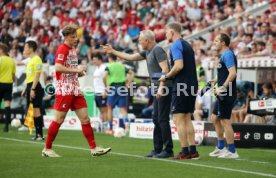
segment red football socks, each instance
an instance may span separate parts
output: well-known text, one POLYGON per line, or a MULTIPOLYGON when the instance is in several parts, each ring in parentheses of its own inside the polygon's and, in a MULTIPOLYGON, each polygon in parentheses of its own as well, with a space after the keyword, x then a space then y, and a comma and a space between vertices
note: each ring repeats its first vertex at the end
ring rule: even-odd
POLYGON ((48 135, 46 141, 46 149, 50 149, 52 148, 52 144, 56 137, 56 135, 57 135, 61 124, 57 123, 56 121, 52 121, 49 127, 48 131, 48 135))
POLYGON ((90 123, 86 124, 82 124, 82 129, 84 137, 85 136, 88 143, 91 149, 95 148, 96 146, 94 135, 92 128, 90 124, 90 123))

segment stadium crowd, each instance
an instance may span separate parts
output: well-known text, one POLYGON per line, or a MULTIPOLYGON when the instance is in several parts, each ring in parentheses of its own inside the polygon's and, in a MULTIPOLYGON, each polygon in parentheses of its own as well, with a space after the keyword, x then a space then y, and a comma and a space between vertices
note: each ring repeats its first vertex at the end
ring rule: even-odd
POLYGON ((214 36, 222 31, 228 32, 234 40, 233 46, 239 56, 244 57, 267 55, 274 53, 276 47, 275 42, 275 35, 276 31, 275 20, 275 15, 276 5, 271 0, 271 9, 261 14, 255 18, 248 13, 244 16, 240 16, 240 14, 267 2, 263 0, 248 0, 245 5, 239 0, 232 0, 225 1, 221 0, 195 1, 183 0, 175 1, 163 0, 147 1, 141 0, 129 1, 125 0, 117 1, 107 0, 103 1, 95 0, 72 0, 68 1, 46 0, 0 0, 0 16, 1 20, 0 29, 0 41, 9 45, 11 49, 11 55, 17 60, 22 59, 23 46, 25 41, 30 40, 34 40, 38 42, 40 47, 39 49, 42 59, 50 64, 54 64, 54 56, 56 47, 61 43, 62 37, 60 32, 63 27, 70 23, 75 23, 80 27, 78 33, 80 40, 78 51, 81 60, 91 61, 91 54, 99 52, 100 46, 106 43, 114 44, 118 49, 125 50, 137 50, 138 37, 140 30, 149 29, 154 31, 157 42, 161 41, 165 39, 165 25, 173 21, 177 21, 182 23, 184 29, 183 34, 185 36, 196 33, 209 26, 215 24, 228 18, 236 18, 238 25, 233 27, 222 27, 213 31, 210 39, 199 38, 191 42, 198 58, 202 58, 213 55, 211 53, 209 41, 213 41, 214 36))
POLYGON ((93 55, 99 53, 104 54, 101 45, 108 43, 112 45, 117 49, 123 51, 139 51, 138 38, 140 31, 147 29, 154 31, 157 42, 165 40, 165 25, 171 22, 176 21, 181 22, 183 29, 183 36, 194 34, 205 28, 229 18, 235 18, 238 25, 230 27, 221 27, 211 31, 210 39, 206 39, 202 37, 190 41, 195 53, 198 66, 203 61, 213 60, 217 55, 210 42, 213 41, 215 36, 221 32, 227 32, 232 38, 232 47, 239 59, 261 56, 275 56, 276 46, 276 5, 275 0, 268 1, 262 0, 193 0, 155 0, 151 1, 139 0, 65 0, 0 0, 0 42, 7 44, 10 48, 10 54, 17 62, 25 58, 23 53, 24 43, 29 40, 33 40, 37 42, 39 47, 38 52, 44 63, 54 66, 55 51, 62 42, 63 38, 61 32, 64 26, 71 23, 77 24, 79 28, 77 32, 79 39, 77 50, 79 58, 79 63, 91 63, 93 55), (246 11, 266 3, 270 3, 270 9, 254 17, 246 11), (240 16, 244 11, 246 15, 240 16))

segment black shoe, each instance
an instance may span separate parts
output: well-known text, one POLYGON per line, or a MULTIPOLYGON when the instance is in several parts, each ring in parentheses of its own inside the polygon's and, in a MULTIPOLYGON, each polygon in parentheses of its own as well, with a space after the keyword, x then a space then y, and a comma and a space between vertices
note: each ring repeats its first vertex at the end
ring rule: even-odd
POLYGON ((153 150, 150 154, 149 154, 144 157, 151 158, 160 153, 159 151, 159 153, 153 150))
POLYGON ((173 152, 162 151, 162 152, 153 156, 153 158, 169 158, 174 156, 173 152))
POLYGON ((46 139, 42 136, 40 135, 38 135, 36 139, 37 141, 41 141, 46 139))
POLYGON ((38 135, 33 136, 32 139, 32 140, 36 141, 40 141, 45 140, 45 138, 38 134, 38 135))
POLYGON ((3 132, 8 132, 9 130, 9 128, 5 126, 3 129, 3 132))

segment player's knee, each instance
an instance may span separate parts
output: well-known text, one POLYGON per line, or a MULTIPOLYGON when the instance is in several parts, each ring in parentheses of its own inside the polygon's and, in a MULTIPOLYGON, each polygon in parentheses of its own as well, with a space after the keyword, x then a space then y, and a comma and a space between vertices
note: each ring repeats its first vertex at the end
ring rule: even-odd
POLYGON ((90 123, 90 119, 87 114, 86 116, 80 119, 81 123, 82 124, 86 124, 90 123))
POLYGON ((231 124, 230 120, 223 119, 220 121, 223 127, 226 128, 230 127, 231 125, 231 124))
POLYGON ((64 122, 65 118, 64 116, 57 116, 55 119, 56 122, 60 124, 62 124, 64 122))
POLYGON ((211 116, 211 122, 215 124, 217 121, 217 116, 213 114, 211 116))

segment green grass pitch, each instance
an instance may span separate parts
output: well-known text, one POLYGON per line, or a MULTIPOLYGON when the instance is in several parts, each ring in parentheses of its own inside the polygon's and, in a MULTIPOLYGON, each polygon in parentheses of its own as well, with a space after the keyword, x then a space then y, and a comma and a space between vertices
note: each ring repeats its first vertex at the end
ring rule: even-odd
MULTIPOLYGON (((98 145, 111 146, 113 151, 109 154, 101 157, 91 157, 86 141, 81 131, 60 131, 54 144, 54 150, 63 157, 57 158, 46 158, 41 156, 41 152, 43 148, 44 142, 30 141, 30 135, 26 132, 19 132, 14 128, 8 133, 2 133, 3 125, 0 125, 0 178, 53 178, 58 177, 63 178, 65 177, 90 178, 169 178, 185 177, 198 178, 220 178, 224 177, 239 178, 276 177, 276 150, 268 149, 237 149, 241 158, 238 160, 227 160, 208 157, 208 153, 212 151, 215 147, 205 146, 199 146, 198 149, 201 156, 201 160, 195 160, 175 161, 168 159, 153 159, 143 158, 147 154, 152 150, 152 140, 136 139, 126 137, 119 139, 109 135, 95 133, 96 139, 98 145)), ((179 142, 174 142, 174 150, 176 155, 180 149, 179 142)))

